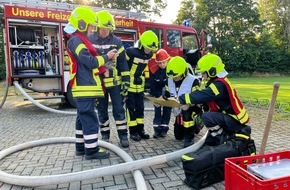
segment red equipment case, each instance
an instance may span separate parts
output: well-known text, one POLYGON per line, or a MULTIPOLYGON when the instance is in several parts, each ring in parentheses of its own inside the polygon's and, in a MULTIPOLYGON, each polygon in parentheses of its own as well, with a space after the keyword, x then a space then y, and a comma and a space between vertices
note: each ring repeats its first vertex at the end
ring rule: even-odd
POLYGON ((290 190, 290 175, 284 177, 276 178, 265 180, 259 178, 247 171, 247 165, 255 163, 264 163, 271 162, 283 159, 290 159, 290 150, 283 151, 267 154, 252 156, 234 157, 225 159, 225 190, 290 190))

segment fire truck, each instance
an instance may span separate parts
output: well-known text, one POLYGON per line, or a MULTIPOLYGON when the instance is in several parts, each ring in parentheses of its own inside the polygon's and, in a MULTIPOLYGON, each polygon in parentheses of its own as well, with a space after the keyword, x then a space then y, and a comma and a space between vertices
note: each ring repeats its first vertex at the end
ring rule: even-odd
MULTIPOLYGON (((4 43, 2 43, 4 47, 0 47, 5 53, 5 60, 7 71, 7 76, 8 83, 12 86, 14 81, 18 81, 22 88, 40 94, 35 99, 61 98, 74 106, 74 101, 68 84, 69 80, 69 69, 68 56, 65 49, 63 29, 68 22, 70 12, 78 5, 72 4, 35 0, 28 1, 16 0, 9 1, 0 1, 2 5, 0 7, 1 31, 4 43)), ((158 47, 166 49, 171 56, 183 56, 194 67, 201 56, 205 53, 206 43, 204 32, 201 32, 201 38, 195 29, 191 27, 142 21, 145 17, 145 14, 111 9, 107 10, 115 16, 116 29, 113 33, 122 40, 125 48, 133 46, 144 31, 151 30, 155 32, 159 39, 158 47)), ((153 57, 144 73, 146 78, 149 79, 149 71, 154 72, 157 66, 153 57)), ((101 8, 92 7, 97 13, 101 8)))

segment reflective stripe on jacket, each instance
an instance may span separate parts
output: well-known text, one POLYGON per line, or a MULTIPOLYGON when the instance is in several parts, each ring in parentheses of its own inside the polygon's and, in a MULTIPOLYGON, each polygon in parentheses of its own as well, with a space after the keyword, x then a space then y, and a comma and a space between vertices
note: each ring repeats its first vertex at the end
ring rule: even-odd
POLYGON ((70 60, 70 77, 72 84, 72 91, 73 97, 99 97, 104 95, 101 82, 99 75, 97 75, 98 69, 101 66, 108 60, 108 56, 96 56, 91 54, 90 49, 93 47, 88 47, 84 41, 88 39, 86 39, 85 35, 79 35, 73 34, 68 41, 67 44, 70 60))
POLYGON ((102 74, 103 81, 106 88, 108 88, 119 85, 123 82, 128 82, 128 84, 130 79, 129 74, 129 69, 127 61, 126 62, 125 50, 121 40, 119 39, 114 35, 110 33, 106 38, 101 38, 96 32, 88 36, 89 40, 92 42, 93 46, 100 55, 102 55, 107 54, 110 50, 115 49, 118 51, 119 55, 116 60, 112 60, 115 62, 115 66, 113 66, 111 70, 106 70, 106 72, 102 74))
POLYGON ((145 82, 144 71, 149 62, 153 55, 153 54, 151 51, 149 54, 145 54, 144 51, 143 46, 141 49, 132 47, 131 47, 127 49, 126 50, 126 57, 130 70, 130 86, 128 89, 129 92, 137 93, 142 92, 144 92, 145 84, 145 82), (136 85, 136 81, 141 81, 137 84, 136 85))
POLYGON ((249 121, 249 117, 247 112, 242 103, 237 95, 236 91, 232 86, 230 82, 227 78, 218 78, 217 81, 219 81, 223 82, 227 89, 230 99, 231 105, 235 114, 236 115, 238 120, 239 120, 241 124, 247 124, 249 121))

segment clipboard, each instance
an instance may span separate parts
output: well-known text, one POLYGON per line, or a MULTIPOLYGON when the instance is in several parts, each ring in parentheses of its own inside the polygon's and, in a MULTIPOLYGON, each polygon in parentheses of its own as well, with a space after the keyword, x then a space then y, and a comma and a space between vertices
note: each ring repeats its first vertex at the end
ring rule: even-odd
POLYGON ((181 104, 174 98, 170 97, 172 98, 168 98, 168 100, 166 100, 160 97, 158 98, 153 97, 153 96, 148 95, 146 96, 145 97, 154 103, 156 103, 162 106, 177 108, 180 108, 181 104))

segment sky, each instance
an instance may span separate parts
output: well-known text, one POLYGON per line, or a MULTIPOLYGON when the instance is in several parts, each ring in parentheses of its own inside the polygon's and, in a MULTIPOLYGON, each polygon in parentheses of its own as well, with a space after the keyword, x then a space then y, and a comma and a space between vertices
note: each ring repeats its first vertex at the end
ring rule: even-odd
POLYGON ((167 0, 167 7, 162 13, 162 17, 157 17, 153 19, 156 19, 156 22, 165 23, 170 24, 175 20, 181 5, 181 1, 183 0, 167 0))

